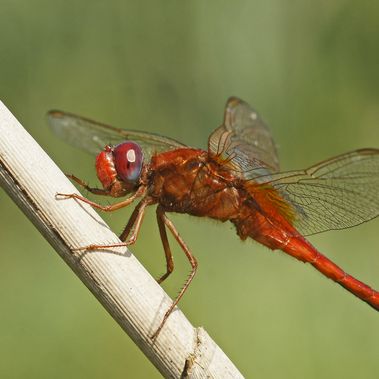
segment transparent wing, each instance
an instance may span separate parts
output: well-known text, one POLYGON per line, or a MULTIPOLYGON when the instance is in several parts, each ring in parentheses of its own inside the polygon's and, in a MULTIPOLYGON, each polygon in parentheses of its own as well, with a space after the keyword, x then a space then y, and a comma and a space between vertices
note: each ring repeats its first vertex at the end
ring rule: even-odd
MULTIPOLYGON (((305 170, 277 174, 267 177, 268 181, 264 181, 264 176, 257 180, 263 188, 272 188, 277 191, 284 200, 291 208, 288 217, 289 221, 304 235, 308 235, 330 230, 349 228, 379 216, 379 149, 363 149, 344 154, 320 163, 305 170)), ((267 191, 267 196, 270 197, 270 191, 267 191)))
POLYGON ((186 146, 172 139, 151 133, 146 133, 137 131, 121 129, 97 122, 93 121, 89 119, 72 114, 59 111, 50 111, 47 115, 48 122, 51 128, 56 135, 70 144, 93 154, 98 154, 107 145, 115 145, 126 140, 131 140, 138 143, 144 151, 145 159, 149 159, 154 153, 185 147, 186 146))
POLYGON ((227 165, 236 175, 245 179, 250 179, 264 174, 278 172, 279 170, 279 163, 276 148, 271 135, 270 131, 257 112, 245 102, 235 97, 230 97, 227 102, 224 114, 224 123, 212 133, 208 141, 208 148, 210 156, 216 160, 227 165))

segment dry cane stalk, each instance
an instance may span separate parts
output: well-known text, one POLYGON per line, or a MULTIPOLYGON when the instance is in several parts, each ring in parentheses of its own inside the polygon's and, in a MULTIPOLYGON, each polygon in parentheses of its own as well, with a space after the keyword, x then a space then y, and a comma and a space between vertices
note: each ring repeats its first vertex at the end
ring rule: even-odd
POLYGON ((130 252, 125 249, 114 249, 114 253, 95 251, 88 253, 73 253, 70 249, 95 243, 106 244, 120 241, 93 209, 85 204, 80 204, 73 200, 59 202, 55 197, 56 193, 77 193, 76 189, 48 156, 26 131, 5 106, 0 101, 0 184, 75 273, 157 368, 165 378, 243 378, 230 360, 202 328, 194 328, 179 309, 173 312, 156 340, 152 341, 150 337, 161 321, 164 313, 170 304, 171 300, 157 283, 130 252))

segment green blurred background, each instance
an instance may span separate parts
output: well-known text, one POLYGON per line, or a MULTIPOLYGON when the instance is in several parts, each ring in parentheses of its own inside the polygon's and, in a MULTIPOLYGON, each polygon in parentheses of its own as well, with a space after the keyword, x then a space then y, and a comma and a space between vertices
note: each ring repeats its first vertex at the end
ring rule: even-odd
MULTIPOLYGON (((205 147, 208 135, 221 121, 225 100, 232 95, 240 96, 255 106, 269 123, 279 147, 283 170, 303 168, 326 158, 355 148, 379 146, 379 3, 371 1, 241 1, 167 1, 0 0, 0 98, 65 172, 72 172, 96 184, 93 158, 66 145, 52 136, 44 120, 45 111, 52 108, 67 110, 122 127, 158 132, 194 146, 205 147)), ((253 242, 241 243, 231 225, 211 222, 182 215, 172 215, 177 227, 200 261, 198 275, 180 305, 193 324, 203 326, 248 378, 379 378, 379 318, 377 313, 311 268, 277 252, 273 253, 253 242)), ((159 374, 4 193, 0 189, 0 300, 0 378, 159 378, 159 374)), ((378 220, 356 228, 312 237, 311 241, 350 273, 379 288, 378 220)), ((164 257, 155 223, 154 210, 149 210, 137 244, 131 249, 155 277, 164 271, 164 257)), ((172 296, 178 292, 189 270, 181 250, 173 243, 177 270, 164 286, 172 296)), ((121 231, 130 213, 128 209, 106 217, 116 232, 121 231)))

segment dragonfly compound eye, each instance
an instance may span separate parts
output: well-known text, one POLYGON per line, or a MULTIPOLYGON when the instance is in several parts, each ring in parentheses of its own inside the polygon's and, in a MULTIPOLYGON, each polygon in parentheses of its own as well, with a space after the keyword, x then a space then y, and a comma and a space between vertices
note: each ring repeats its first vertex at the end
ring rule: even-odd
POLYGON ((135 182, 139 179, 142 167, 143 161, 143 153, 141 147, 137 144, 131 141, 125 141, 115 147, 113 151, 115 167, 118 175, 120 179, 126 182, 135 182))

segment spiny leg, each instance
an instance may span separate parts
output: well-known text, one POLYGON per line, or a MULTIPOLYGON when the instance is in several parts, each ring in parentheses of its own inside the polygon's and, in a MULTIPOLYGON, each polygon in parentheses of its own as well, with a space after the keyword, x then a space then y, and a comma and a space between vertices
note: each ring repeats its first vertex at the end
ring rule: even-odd
MULTIPOLYGON (((56 196, 60 196, 64 198, 73 198, 88 204, 97 209, 99 209, 106 212, 111 212, 127 206, 133 202, 136 198, 143 196, 144 193, 146 189, 144 186, 142 186, 138 188, 138 189, 133 195, 128 198, 124 200, 110 205, 104 206, 100 204, 94 202, 80 195, 74 193, 70 194, 57 193, 56 196)), ((99 189, 95 189, 99 191, 101 190, 99 189)))
POLYGON ((101 189, 102 188, 91 187, 85 182, 79 178, 71 174, 65 174, 68 178, 74 181, 86 190, 94 194, 98 195, 111 196, 111 194, 109 190, 101 189))
POLYGON ((135 208, 132 213, 132 214, 129 219, 127 224, 124 228, 123 232, 120 234, 119 239, 123 242, 125 242, 130 233, 134 226, 136 222, 136 220, 140 212, 140 209, 142 201, 135 207, 135 208))
POLYGON ((137 239, 143 219, 146 207, 147 206, 153 203, 153 201, 150 197, 146 197, 140 201, 140 202, 135 208, 123 232, 120 237, 123 242, 111 244, 103 245, 99 245, 93 244, 73 250, 90 250, 105 249, 117 247, 122 247, 131 245, 135 243, 137 239), (127 236, 132 232, 130 236, 127 241, 125 241, 127 236))
POLYGON ((164 218, 164 210, 160 207, 162 206, 158 206, 156 210, 157 221, 159 229, 160 235, 164 250, 166 259, 166 273, 160 277, 156 282, 161 283, 173 272, 174 268, 174 263, 171 251, 168 240, 164 221, 163 216, 164 218))
MULTIPOLYGON (((167 226, 181 247, 188 259, 191 265, 191 271, 181 290, 178 295, 169 308, 166 312, 158 328, 155 332, 151 337, 153 340, 157 337, 165 323, 175 307, 178 303, 184 294, 194 277, 198 266, 197 260, 192 254, 187 246, 179 234, 174 225, 167 217, 163 209, 159 209, 159 216, 166 227, 167 226)), ((166 257, 167 253, 165 249, 166 257)))

